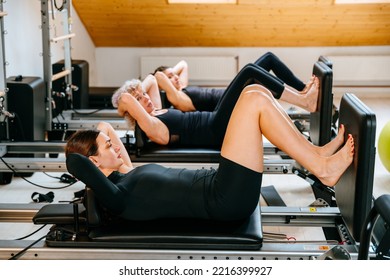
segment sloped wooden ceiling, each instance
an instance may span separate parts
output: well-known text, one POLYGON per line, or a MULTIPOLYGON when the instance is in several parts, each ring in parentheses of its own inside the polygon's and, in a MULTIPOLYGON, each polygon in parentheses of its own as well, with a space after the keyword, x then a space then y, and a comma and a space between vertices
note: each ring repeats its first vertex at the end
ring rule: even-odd
POLYGON ((390 4, 335 5, 333 0, 238 0, 238 4, 232 5, 210 4, 206 5, 194 4, 168 4, 166 0, 73 0, 74 7, 94 42, 96 47, 249 47, 332 46, 355 46, 390 45, 390 4))

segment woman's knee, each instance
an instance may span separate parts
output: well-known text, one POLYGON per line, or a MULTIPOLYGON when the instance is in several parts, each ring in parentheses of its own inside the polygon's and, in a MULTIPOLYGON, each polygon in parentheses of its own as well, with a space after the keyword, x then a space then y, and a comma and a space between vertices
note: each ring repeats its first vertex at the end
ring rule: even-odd
POLYGON ((267 88, 262 85, 258 84, 250 84, 244 88, 243 93, 254 92, 259 96, 263 96, 273 98, 273 96, 271 92, 267 88))
POLYGON ((244 100, 242 101, 250 103, 256 103, 260 102, 262 103, 266 102, 267 103, 272 102, 273 96, 271 92, 268 89, 261 85, 257 84, 252 84, 245 87, 241 94, 244 100))

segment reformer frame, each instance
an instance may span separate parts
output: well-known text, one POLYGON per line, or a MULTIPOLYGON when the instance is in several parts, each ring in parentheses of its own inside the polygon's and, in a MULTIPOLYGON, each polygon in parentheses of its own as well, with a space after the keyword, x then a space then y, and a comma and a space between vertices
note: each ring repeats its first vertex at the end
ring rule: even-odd
MULTIPOLYGON (((78 247, 74 244, 70 247, 49 247, 43 242, 38 243, 27 251, 21 258, 26 259, 315 259, 320 258, 328 251, 340 247, 348 253, 352 259, 358 259, 360 233, 358 229, 363 229, 365 220, 371 208, 375 151, 375 136, 376 122, 375 115, 355 96, 351 94, 345 94, 342 99, 340 107, 340 122, 346 123, 346 135, 350 133, 355 137, 355 151, 354 162, 342 177, 336 188, 336 199, 338 207, 313 208, 309 207, 261 207, 261 225, 334 227, 339 233, 341 246, 327 240, 309 243, 289 243, 263 242, 260 249, 252 250, 239 249, 235 250, 210 250, 190 248, 166 248, 162 249, 156 248, 153 244, 123 248, 116 246, 109 248, 78 247), (345 192, 350 195, 344 195, 339 192, 345 192), (350 208, 353 213, 348 213, 350 208), (366 171, 361 172, 362 168, 366 171)), ((8 258, 27 246, 28 241, 0 241, 0 258, 8 258)), ((371 249, 367 256, 374 258, 375 254, 371 249)))

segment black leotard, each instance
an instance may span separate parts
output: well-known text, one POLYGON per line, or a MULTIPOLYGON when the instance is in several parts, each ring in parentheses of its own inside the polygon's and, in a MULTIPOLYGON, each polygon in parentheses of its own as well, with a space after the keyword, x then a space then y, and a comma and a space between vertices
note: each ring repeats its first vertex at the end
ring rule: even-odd
POLYGON ((156 164, 141 165, 125 175, 114 171, 108 178, 117 186, 108 187, 94 191, 108 209, 118 214, 123 218, 131 220, 147 220, 161 218, 176 218, 180 217, 222 220, 235 220, 247 217, 252 213, 258 204, 262 174, 249 169, 222 157, 218 170, 195 170, 166 168, 156 164))
POLYGON ((197 111, 213 111, 219 101, 225 90, 225 88, 222 89, 218 88, 206 88, 195 86, 189 86, 181 90, 187 95, 188 95, 197 111))
POLYGON ((170 135, 170 144, 178 145, 182 147, 188 146, 193 147, 199 146, 204 147, 219 147, 221 143, 220 137, 213 132, 211 124, 213 120, 214 113, 205 111, 185 112, 175 109, 167 109, 167 112, 156 116, 159 119, 168 127, 170 135))

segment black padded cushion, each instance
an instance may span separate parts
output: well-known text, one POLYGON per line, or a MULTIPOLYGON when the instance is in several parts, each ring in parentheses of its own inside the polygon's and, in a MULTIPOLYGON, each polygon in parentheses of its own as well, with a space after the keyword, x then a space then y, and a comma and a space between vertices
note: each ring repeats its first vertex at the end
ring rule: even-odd
POLYGON ((191 219, 163 219, 145 222, 135 221, 119 221, 115 224, 99 227, 91 230, 89 236, 92 241, 99 243, 105 243, 96 246, 101 246, 137 248, 204 249, 258 250, 262 245, 262 233, 259 206, 253 214, 245 220, 232 222, 218 222, 209 220, 191 219))
MULTIPOLYGON (((34 224, 49 224, 66 225, 70 225, 74 224, 74 208, 73 204, 49 204, 44 206, 37 212, 33 218, 34 224)), ((86 224, 85 209, 82 204, 78 204, 78 211, 79 223, 86 224)))
POLYGON ((220 156, 220 149, 202 148, 185 148, 164 146, 158 145, 154 143, 150 143, 142 149, 138 151, 137 155, 130 155, 132 161, 135 162, 194 162, 211 163, 215 163, 219 162, 220 156))
POLYGON ((129 150, 130 157, 133 162, 208 162, 212 163, 219 162, 220 154, 220 149, 204 148, 186 148, 175 146, 165 146, 159 145, 150 141, 146 135, 140 128, 137 123, 134 132, 136 149, 135 153, 129 150))
POLYGON ((348 133, 354 137, 355 151, 353 162, 342 176, 335 188, 336 201, 344 220, 355 240, 360 240, 360 234, 366 218, 372 206, 373 179, 374 175, 375 155, 376 150, 375 146, 376 118, 374 113, 354 95, 348 93, 343 95, 340 105, 340 114, 339 123, 345 125, 346 131, 344 136, 346 140, 348 133))

